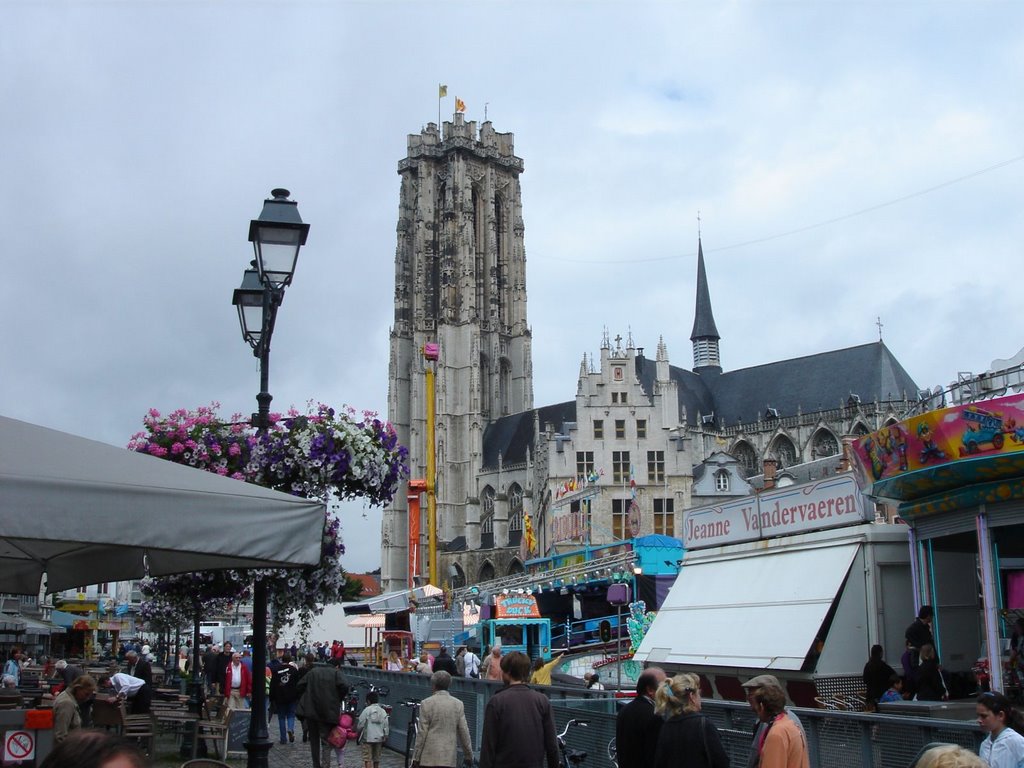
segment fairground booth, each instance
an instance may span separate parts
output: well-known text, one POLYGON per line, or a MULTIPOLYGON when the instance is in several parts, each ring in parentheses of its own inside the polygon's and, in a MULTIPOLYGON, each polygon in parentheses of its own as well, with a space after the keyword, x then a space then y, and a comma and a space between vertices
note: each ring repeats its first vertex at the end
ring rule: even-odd
POLYGON ((1024 614, 1024 396, 1019 394, 922 413, 858 439, 854 444, 855 467, 867 495, 896 504, 901 517, 910 527, 913 588, 915 608, 927 603, 935 607, 933 631, 941 664, 952 675, 954 697, 961 679, 965 688, 973 688, 972 666, 983 680, 988 671, 993 690, 1020 689, 1016 673, 1008 667, 1008 647, 1015 620, 1024 614))
POLYGON ((863 687, 862 670, 872 643, 882 644, 890 661, 898 660, 903 648, 903 632, 912 617, 911 583, 905 526, 875 522, 874 506, 863 496, 852 473, 846 472, 805 483, 781 487, 716 505, 685 510, 683 520, 684 554, 679 574, 633 659, 661 666, 668 671, 698 672, 705 696, 740 701, 746 697, 741 682, 769 670, 781 680, 794 704, 810 707, 854 695, 863 687))

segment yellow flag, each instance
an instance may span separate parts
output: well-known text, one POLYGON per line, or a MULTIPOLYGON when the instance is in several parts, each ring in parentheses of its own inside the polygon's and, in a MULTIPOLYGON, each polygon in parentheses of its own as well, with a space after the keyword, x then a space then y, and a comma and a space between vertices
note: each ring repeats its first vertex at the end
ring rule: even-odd
POLYGON ((464 113, 466 111, 466 107, 465 103, 460 98, 456 97, 455 104, 455 108, 456 112, 464 113))
POLYGON ((439 99, 447 96, 447 86, 445 85, 439 85, 439 99))

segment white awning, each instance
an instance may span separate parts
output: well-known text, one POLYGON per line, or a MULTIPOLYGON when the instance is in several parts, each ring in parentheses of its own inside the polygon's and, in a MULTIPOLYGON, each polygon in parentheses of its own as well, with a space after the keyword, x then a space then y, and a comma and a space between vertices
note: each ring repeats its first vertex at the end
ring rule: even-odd
POLYGON ((382 594, 357 603, 347 604, 344 608, 345 615, 354 615, 370 613, 393 613, 410 609, 410 602, 443 596, 443 590, 432 585, 428 584, 408 590, 403 590, 382 594))
POLYGON ((707 558, 694 557, 688 552, 677 579, 635 656, 637 660, 681 665, 786 670, 799 670, 850 568, 860 544, 847 542, 837 545, 773 551, 733 553, 707 558))

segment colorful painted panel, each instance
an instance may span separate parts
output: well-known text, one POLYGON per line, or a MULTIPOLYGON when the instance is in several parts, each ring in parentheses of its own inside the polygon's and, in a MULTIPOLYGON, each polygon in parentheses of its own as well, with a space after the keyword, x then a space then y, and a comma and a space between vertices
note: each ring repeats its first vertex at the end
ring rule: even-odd
POLYGON ((1024 395, 1018 394, 971 404, 927 412, 869 434, 854 442, 855 467, 864 486, 872 496, 907 501, 953 490, 974 483, 987 483, 1019 476, 1024 459, 1024 395))

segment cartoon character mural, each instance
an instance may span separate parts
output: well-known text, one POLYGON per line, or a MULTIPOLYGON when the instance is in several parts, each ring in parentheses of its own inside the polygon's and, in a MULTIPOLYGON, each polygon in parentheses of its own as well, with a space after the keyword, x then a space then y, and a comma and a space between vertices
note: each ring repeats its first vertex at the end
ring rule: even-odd
POLYGON ((930 425, 926 421, 921 421, 917 426, 917 437, 921 443, 920 460, 920 464, 926 464, 931 460, 944 460, 947 454, 936 445, 930 425))
POLYGON ((890 469, 904 471, 908 470, 907 452, 907 434, 902 424, 892 424, 862 439, 862 446, 870 461, 872 473, 875 480, 881 479, 890 469))

